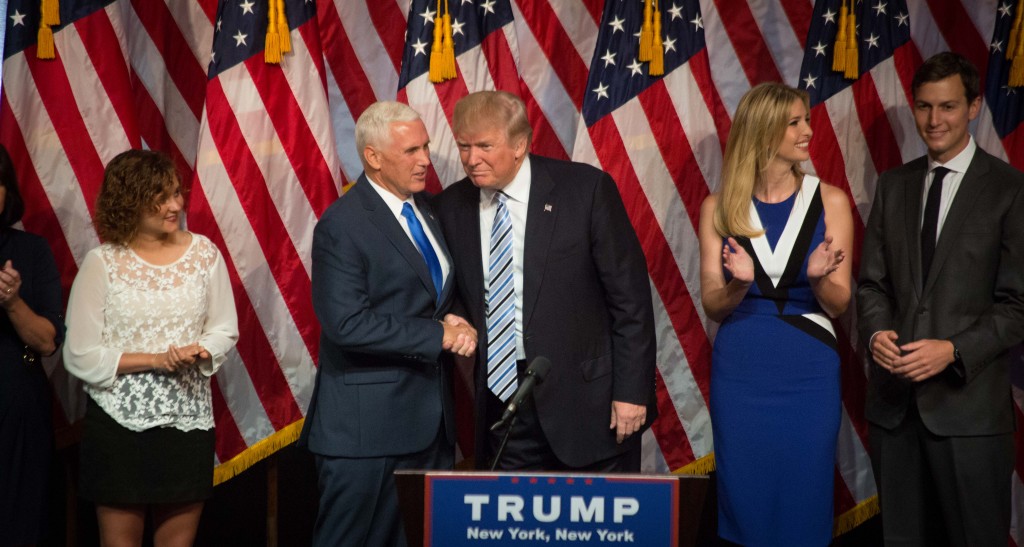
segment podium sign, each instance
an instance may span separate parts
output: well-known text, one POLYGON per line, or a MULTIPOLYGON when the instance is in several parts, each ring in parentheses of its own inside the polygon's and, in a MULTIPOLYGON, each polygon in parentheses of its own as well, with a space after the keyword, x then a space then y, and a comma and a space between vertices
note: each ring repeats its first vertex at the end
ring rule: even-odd
POLYGON ((478 474, 438 472, 424 475, 424 545, 438 547, 493 545, 511 545, 515 546, 589 544, 629 544, 650 547, 673 547, 678 544, 679 518, 678 477, 633 475, 502 474, 478 474))

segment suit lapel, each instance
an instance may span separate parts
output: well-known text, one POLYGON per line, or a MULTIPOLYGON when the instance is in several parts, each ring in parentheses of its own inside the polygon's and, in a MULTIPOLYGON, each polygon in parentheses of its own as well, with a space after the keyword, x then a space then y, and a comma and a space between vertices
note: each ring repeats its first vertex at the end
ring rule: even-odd
POLYGON ((466 285, 461 289, 469 295, 470 301, 462 304, 476 306, 477 317, 482 321, 486 321, 485 306, 485 290, 483 284, 483 268, 487 266, 481 254, 480 209, 480 190, 467 179, 459 184, 455 206, 466 213, 447 216, 456 222, 454 233, 460 236, 452 243, 455 254, 461 258, 457 263, 470 265, 466 268, 460 269, 459 274, 460 283, 466 285))
POLYGON ((989 169, 988 159, 985 152, 979 146, 963 178, 950 206, 937 242, 932 265, 924 287, 924 295, 930 290, 949 255, 953 240, 959 236, 961 226, 968 217, 984 184, 984 179, 989 169))
POLYGON ((524 248, 523 330, 530 322, 548 261, 547 256, 557 216, 559 211, 554 194, 555 185, 541 161, 536 161, 536 156, 531 156, 532 179, 527 214, 524 248))
POLYGON ((910 273, 915 291, 920 296, 922 289, 922 275, 920 237, 920 225, 924 179, 927 171, 927 161, 925 158, 920 167, 912 170, 904 182, 903 186, 905 193, 904 199, 907 207, 904 217, 905 229, 910 257, 910 273))
MULTIPOLYGON (((453 264, 450 252, 433 209, 428 202, 423 193, 414 195, 414 200, 421 214, 424 218, 425 224, 427 228, 432 234, 444 258, 450 266, 453 264)), ((451 292, 452 285, 452 269, 449 267, 449 275, 443 280, 442 289, 442 293, 436 301, 440 304, 447 301, 451 292)), ((431 279, 431 287, 433 287, 433 283, 431 279)))
POLYGON ((433 296, 436 302, 437 297, 430 274, 425 261, 393 213, 387 206, 376 190, 370 187, 370 183, 363 175, 350 191, 358 191, 368 215, 371 221, 377 228, 390 242, 394 248, 408 263, 419 278, 425 289, 433 296))

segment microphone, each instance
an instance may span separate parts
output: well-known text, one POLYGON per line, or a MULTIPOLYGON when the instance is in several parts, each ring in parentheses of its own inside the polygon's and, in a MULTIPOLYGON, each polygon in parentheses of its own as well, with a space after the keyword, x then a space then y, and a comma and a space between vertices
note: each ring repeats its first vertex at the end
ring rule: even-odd
POLYGON ((506 424, 515 416, 519 408, 537 384, 543 383, 545 377, 552 365, 548 358, 540 356, 533 360, 527 369, 525 376, 517 389, 503 414, 502 418, 489 429, 494 431, 506 424))

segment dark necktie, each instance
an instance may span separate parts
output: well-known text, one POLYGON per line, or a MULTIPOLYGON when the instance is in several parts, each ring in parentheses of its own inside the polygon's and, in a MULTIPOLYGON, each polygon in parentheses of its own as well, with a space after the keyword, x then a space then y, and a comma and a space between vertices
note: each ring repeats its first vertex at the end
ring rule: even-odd
POLYGON ((938 222, 943 179, 950 170, 944 167, 936 167, 933 172, 933 180, 927 196, 921 232, 921 248, 922 284, 927 279, 934 255, 937 237, 938 222))
POLYGON ((406 219, 410 232, 415 243, 427 265, 439 300, 442 290, 442 270, 438 258, 434 249, 426 235, 421 224, 416 216, 409 203, 403 203, 402 216, 406 219))

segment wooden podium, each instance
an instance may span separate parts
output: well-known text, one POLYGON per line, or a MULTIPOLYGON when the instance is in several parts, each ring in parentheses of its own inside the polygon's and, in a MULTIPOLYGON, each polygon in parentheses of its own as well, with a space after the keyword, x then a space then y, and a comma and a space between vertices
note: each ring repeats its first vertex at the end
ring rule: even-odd
MULTIPOLYGON (((426 530, 433 509, 427 506, 429 497, 428 484, 439 478, 467 482, 475 480, 509 480, 516 481, 523 478, 532 482, 543 481, 557 489, 557 483, 598 479, 612 482, 647 481, 670 482, 678 499, 673 503, 676 507, 678 529, 667 544, 690 547, 714 538, 714 509, 707 499, 712 480, 706 475, 589 474, 561 473, 527 473, 428 471, 395 471, 395 482, 398 492, 398 503, 410 547, 431 545, 426 530)), ((479 544, 507 545, 508 543, 481 540, 479 544)), ((672 508, 659 508, 672 514, 672 508)), ((572 543, 589 543, 576 540, 572 543)))

